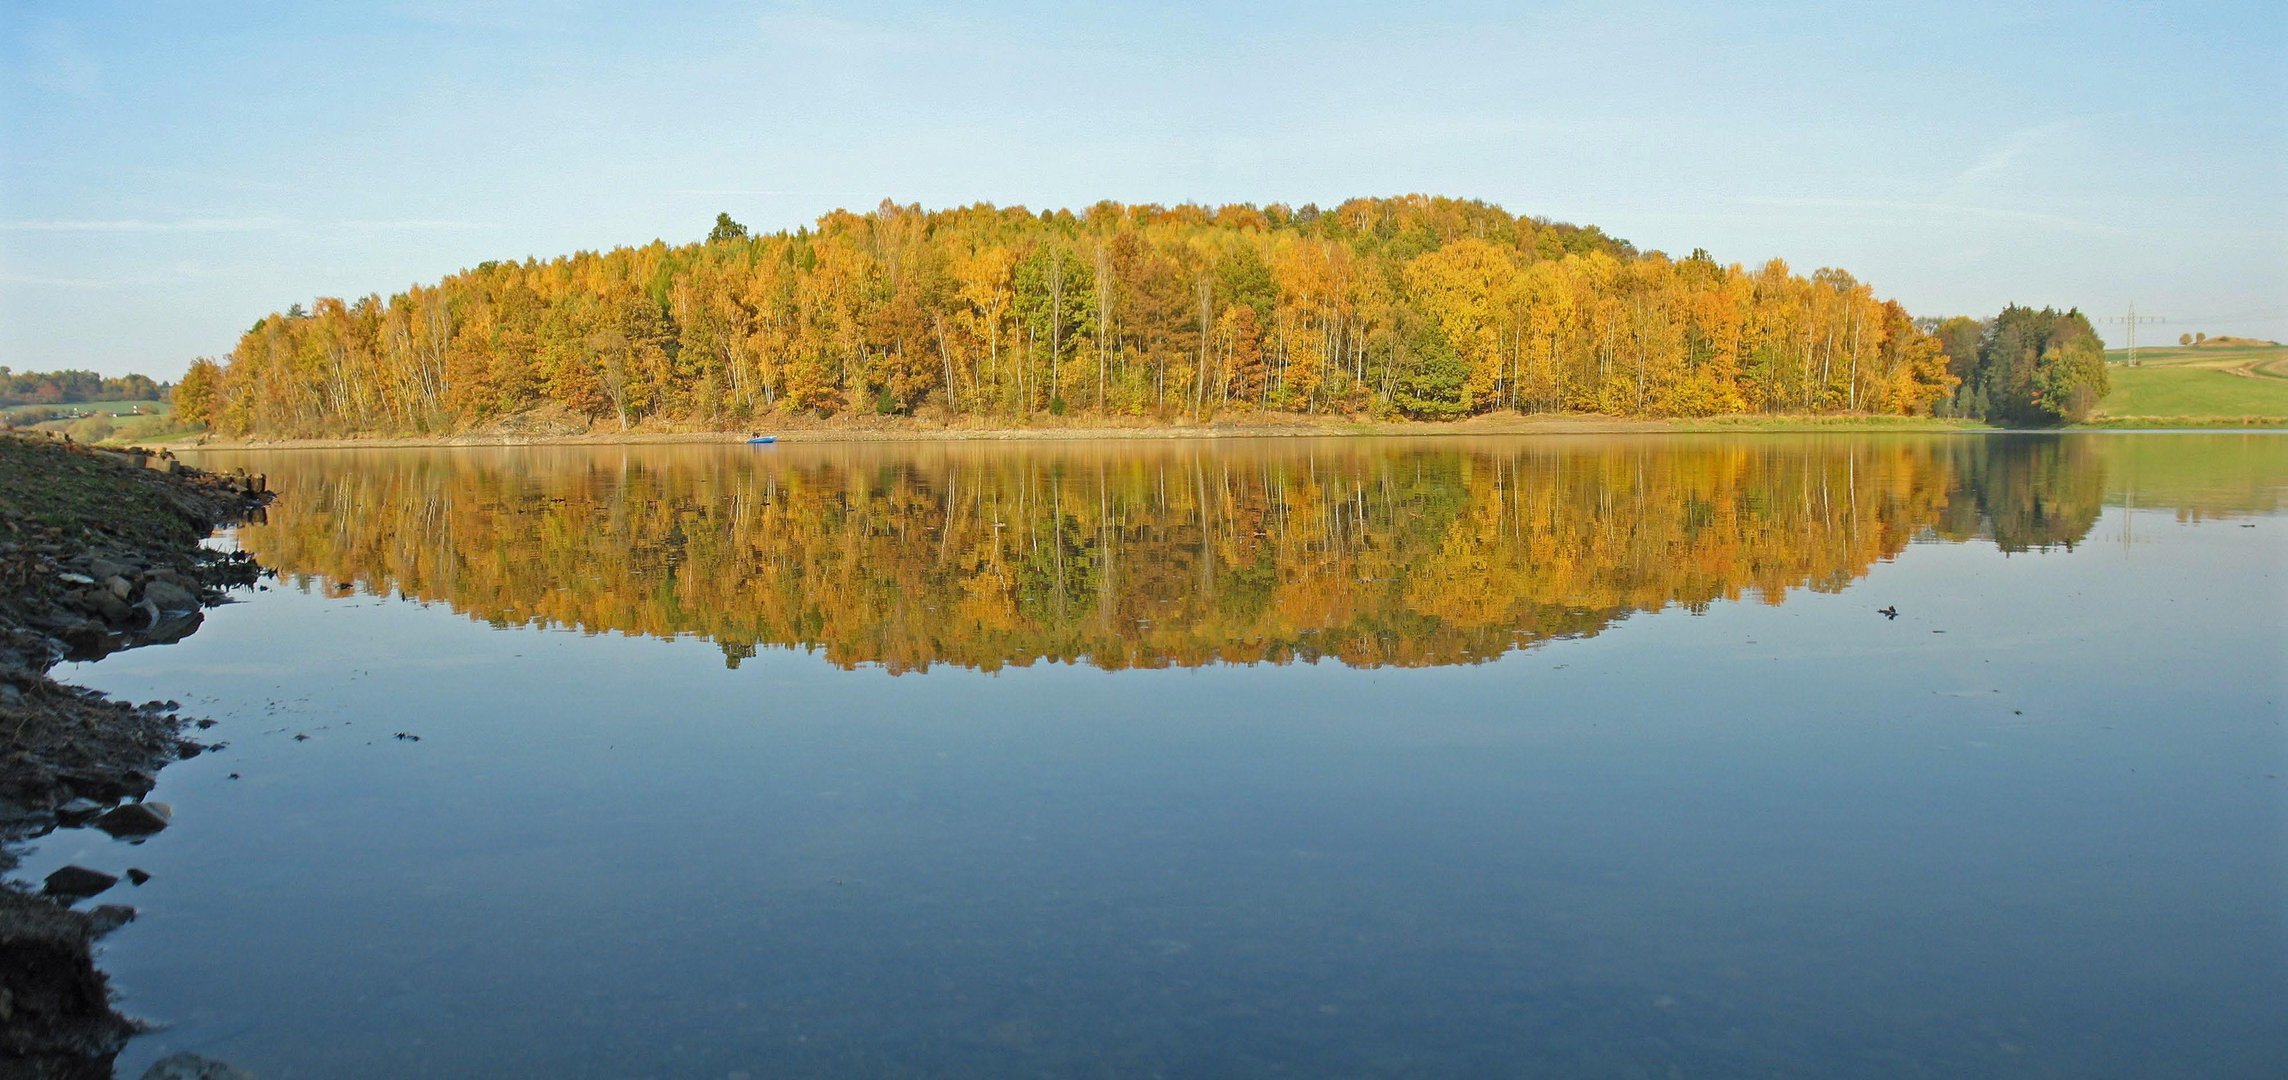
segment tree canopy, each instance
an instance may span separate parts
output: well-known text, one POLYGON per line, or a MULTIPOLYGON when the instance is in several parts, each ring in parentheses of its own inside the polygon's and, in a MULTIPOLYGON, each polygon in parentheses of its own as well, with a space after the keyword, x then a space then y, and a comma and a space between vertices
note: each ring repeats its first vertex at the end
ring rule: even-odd
POLYGON ((44 372, 17 372, 0 365, 0 406, 70 404, 110 401, 145 401, 163 399, 169 391, 167 385, 138 374, 106 378, 91 370, 63 370, 44 372))
POLYGON ((2034 309, 2014 304, 1984 323, 1959 316, 1939 323, 1935 332, 1958 388, 1947 408, 1955 414, 2012 423, 2042 424, 2086 420, 2110 388, 2102 341, 2079 310, 2034 309))
POLYGON ((1752 268, 1639 250, 1598 230, 1516 215, 1481 201, 1412 196, 1352 199, 1334 207, 1097 204, 1077 212, 974 206, 934 211, 886 202, 869 213, 831 212, 813 228, 755 236, 723 214, 705 241, 485 264, 390 297, 322 298, 261 320, 200 383, 198 418, 229 434, 450 431, 539 407, 610 424, 728 425, 775 413, 1025 417, 1043 412, 1198 419, 1242 410, 1443 419, 1500 411, 1685 416, 1754 412, 1928 413, 1956 390, 1939 340, 1847 272, 1829 269, 1804 277, 1777 260, 1752 268))

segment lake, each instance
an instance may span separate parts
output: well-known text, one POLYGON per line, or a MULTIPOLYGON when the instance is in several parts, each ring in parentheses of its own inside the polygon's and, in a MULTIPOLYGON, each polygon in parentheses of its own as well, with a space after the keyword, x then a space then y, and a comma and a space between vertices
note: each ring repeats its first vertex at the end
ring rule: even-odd
POLYGON ((184 1048, 280 1077, 1573 1076, 2279 1077, 2288 1070, 2288 435, 2202 434, 1671 436, 582 447, 207 454, 195 463, 262 470, 282 494, 265 519, 223 537, 278 573, 187 640, 57 672, 120 696, 181 699, 228 748, 167 768, 153 797, 175 805, 175 826, 136 849, 83 830, 41 840, 27 874, 67 862, 153 873, 101 957, 129 1012, 163 1023, 120 1058, 122 1076, 184 1048))

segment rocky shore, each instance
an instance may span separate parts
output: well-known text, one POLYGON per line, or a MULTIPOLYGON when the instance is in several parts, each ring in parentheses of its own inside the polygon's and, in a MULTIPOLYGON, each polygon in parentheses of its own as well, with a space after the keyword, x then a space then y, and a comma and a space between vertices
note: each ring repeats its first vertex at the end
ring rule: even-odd
POLYGON ((260 513, 269 497, 261 477, 209 473, 181 466, 170 454, 93 449, 45 439, 0 435, 0 876, 0 992, 0 1077, 111 1077, 111 1060, 136 1028, 113 1007, 107 983, 91 959, 94 941, 136 914, 126 903, 88 903, 142 877, 133 867, 66 867, 38 883, 12 879, 24 843, 58 828, 95 827, 120 836, 145 835, 168 827, 167 807, 144 800, 163 765, 210 749, 174 702, 127 703, 53 681, 48 672, 61 660, 91 660, 122 649, 177 640, 198 628, 204 607, 224 601, 228 589, 253 583, 260 570, 244 556, 205 549, 201 542, 213 529, 260 513))

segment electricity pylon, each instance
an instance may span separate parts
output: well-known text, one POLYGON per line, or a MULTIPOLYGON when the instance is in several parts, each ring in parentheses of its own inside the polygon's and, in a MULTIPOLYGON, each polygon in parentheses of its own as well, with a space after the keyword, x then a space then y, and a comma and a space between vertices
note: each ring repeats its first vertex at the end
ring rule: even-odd
POLYGON ((2165 317, 2148 315, 2142 316, 2137 313, 2132 301, 2126 314, 2104 319, 2107 323, 2124 325, 2126 329, 2127 345, 2127 366, 2138 366, 2137 353, 2137 326, 2141 323, 2161 323, 2167 321, 2165 317))

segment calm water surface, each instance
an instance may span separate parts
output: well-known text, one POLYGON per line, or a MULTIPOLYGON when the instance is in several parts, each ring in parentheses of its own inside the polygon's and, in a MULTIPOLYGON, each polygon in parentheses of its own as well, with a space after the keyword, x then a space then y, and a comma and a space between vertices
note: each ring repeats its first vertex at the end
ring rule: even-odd
POLYGON ((188 639, 61 673, 132 698, 179 697, 231 745, 163 773, 177 826, 136 849, 78 831, 43 840, 28 871, 71 861, 154 873, 103 957, 130 1010, 165 1023, 120 1059, 125 1076, 179 1048, 223 1058, 266 1077, 1337 1076, 1784 1076, 2271 1077, 2288 1073, 2288 435, 1858 436, 295 452, 239 457, 285 492, 266 520, 228 536, 281 574, 188 639))

